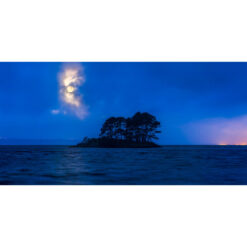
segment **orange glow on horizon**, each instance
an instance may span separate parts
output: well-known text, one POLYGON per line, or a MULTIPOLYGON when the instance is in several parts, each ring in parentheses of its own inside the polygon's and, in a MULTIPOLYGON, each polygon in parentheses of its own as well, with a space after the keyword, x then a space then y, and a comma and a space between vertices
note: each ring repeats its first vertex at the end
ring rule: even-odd
POLYGON ((217 144, 220 145, 225 146, 226 145, 230 145, 243 146, 247 145, 247 141, 245 144, 245 142, 243 143, 231 144, 227 144, 223 143, 217 144))

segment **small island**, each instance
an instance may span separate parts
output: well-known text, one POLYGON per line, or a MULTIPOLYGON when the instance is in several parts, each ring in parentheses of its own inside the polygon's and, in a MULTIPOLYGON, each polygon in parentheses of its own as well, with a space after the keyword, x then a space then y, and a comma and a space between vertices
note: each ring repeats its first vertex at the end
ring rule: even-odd
POLYGON ((145 148, 158 147, 160 146, 152 141, 158 139, 157 134, 162 132, 158 129, 160 126, 160 122, 156 120, 156 117, 146 112, 143 113, 137 112, 134 116, 129 118, 119 117, 111 117, 106 120, 103 125, 101 129, 100 134, 98 138, 91 138, 85 137, 82 142, 76 145, 75 147, 88 147, 111 148, 145 148))

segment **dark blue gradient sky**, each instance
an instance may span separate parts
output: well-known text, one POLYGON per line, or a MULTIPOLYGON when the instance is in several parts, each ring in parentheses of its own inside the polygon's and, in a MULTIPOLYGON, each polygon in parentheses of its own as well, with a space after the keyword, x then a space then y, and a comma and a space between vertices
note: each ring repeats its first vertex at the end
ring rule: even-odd
POLYGON ((63 63, 0 63, 0 137, 10 139, 81 139, 85 136, 93 137, 98 135, 101 126, 105 119, 111 116, 130 116, 139 111, 154 114, 161 123, 163 132, 160 136, 160 144, 234 144, 247 142, 247 120, 245 116, 247 111, 247 63, 81 63, 84 69, 86 83, 79 89, 90 112, 86 118, 80 119, 72 114, 52 114, 51 110, 60 108, 58 75, 63 63))

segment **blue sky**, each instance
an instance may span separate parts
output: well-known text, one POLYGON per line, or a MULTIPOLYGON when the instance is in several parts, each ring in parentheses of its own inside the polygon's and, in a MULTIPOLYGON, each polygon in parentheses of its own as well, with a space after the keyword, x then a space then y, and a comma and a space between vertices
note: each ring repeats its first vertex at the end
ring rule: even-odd
POLYGON ((98 135, 101 126, 105 119, 111 116, 132 116, 136 111, 148 112, 156 116, 162 125, 160 138, 159 142, 163 144, 235 144, 247 142, 247 99, 246 95, 247 87, 247 63, 114 63, 79 63, 83 70, 83 83, 77 87, 77 92, 87 110, 87 114, 81 118, 72 111, 67 110, 59 95, 60 86, 59 81, 59 73, 64 70, 64 66, 75 65, 71 63, 48 63, 0 63, 0 137, 8 139, 81 139, 85 136, 93 137, 98 135))

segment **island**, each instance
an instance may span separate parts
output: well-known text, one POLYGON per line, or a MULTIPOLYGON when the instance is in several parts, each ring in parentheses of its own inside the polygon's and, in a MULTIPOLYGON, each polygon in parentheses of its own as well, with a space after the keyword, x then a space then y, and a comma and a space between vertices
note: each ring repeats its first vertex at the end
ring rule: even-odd
POLYGON ((160 146, 152 141, 158 139, 157 134, 161 133, 160 129, 160 122, 156 118, 156 117, 146 112, 143 113, 137 112, 134 116, 126 118, 122 117, 111 117, 107 119, 104 123, 102 127, 98 138, 90 138, 86 137, 78 144, 73 147, 88 147, 111 148, 145 148, 158 147, 160 146))

